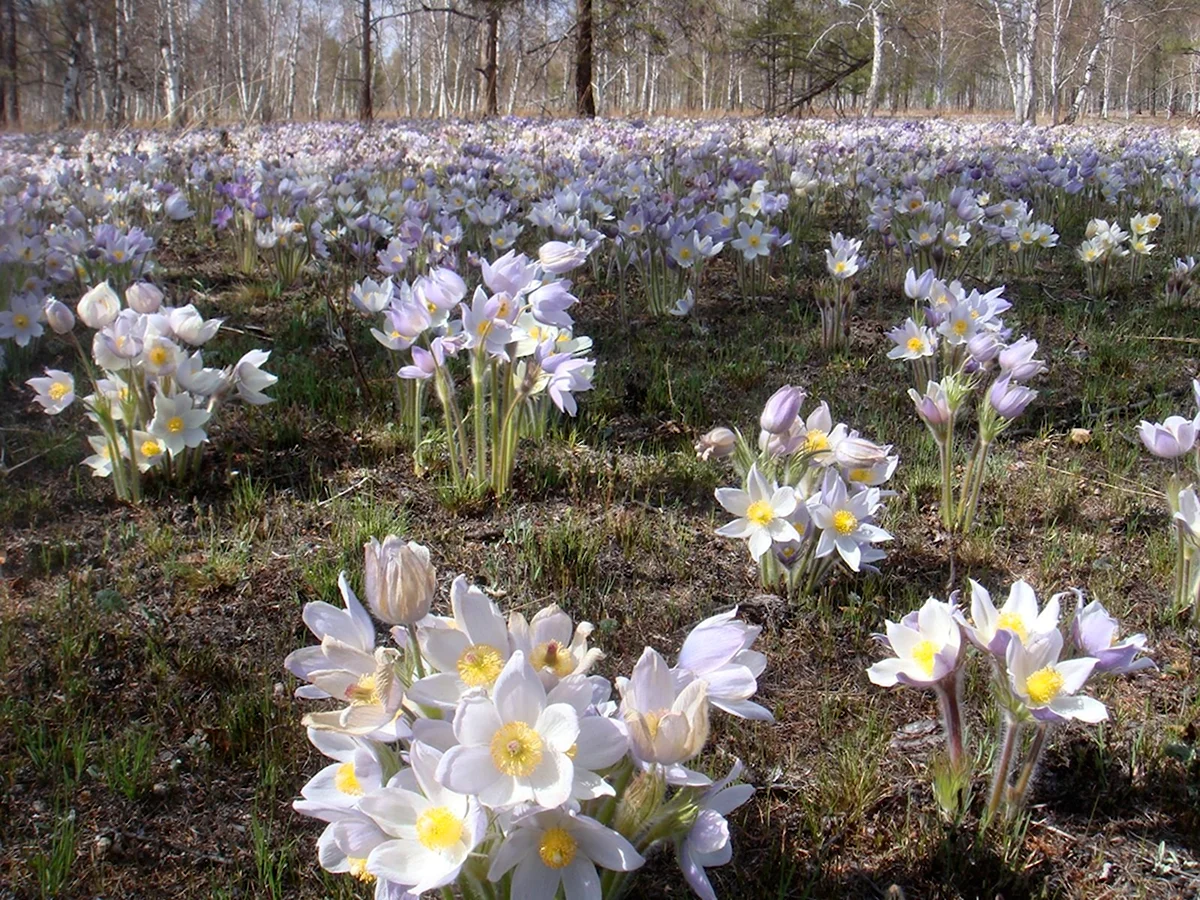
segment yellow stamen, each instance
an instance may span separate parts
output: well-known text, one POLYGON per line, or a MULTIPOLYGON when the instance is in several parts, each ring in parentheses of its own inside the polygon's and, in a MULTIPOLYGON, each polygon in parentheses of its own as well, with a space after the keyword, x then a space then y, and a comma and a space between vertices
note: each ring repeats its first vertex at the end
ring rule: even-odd
POLYGON ((1005 612, 1000 615, 997 622, 997 629, 1005 629, 1010 631, 1016 635, 1023 644, 1027 642, 1028 634, 1024 622, 1019 614, 1012 612, 1005 612))
POLYGON ((163 451, 159 441, 152 439, 148 439, 142 442, 140 449, 142 456, 149 458, 160 455, 163 451))
POLYGON ((367 862, 366 858, 355 858, 347 857, 348 870, 348 874, 359 881, 366 884, 370 884, 376 882, 376 876, 367 871, 367 862))
POLYGON ((952 329, 957 336, 963 336, 967 331, 969 326, 967 320, 963 319, 960 319, 953 324, 952 329))
POLYGON ((458 674, 464 683, 470 687, 490 687, 495 681, 503 668, 504 662, 500 652, 494 647, 484 644, 476 644, 467 647, 460 656, 456 666, 458 674))
POLYGON ((539 847, 539 855, 543 863, 549 868, 556 870, 564 868, 572 862, 576 854, 577 848, 577 842, 568 832, 561 828, 557 827, 548 830, 543 834, 539 847))
POLYGON ((183 431, 185 427, 183 419, 178 416, 174 416, 167 423, 167 430, 173 434, 177 434, 183 431))
POLYGON ((1063 676, 1051 665, 1042 668, 1030 675, 1026 681, 1026 691, 1031 701, 1037 705, 1045 705, 1058 696, 1064 685, 1063 676))
POLYGON ((532 728, 524 722, 514 721, 503 726, 496 731, 490 743, 490 752, 495 766, 502 774, 518 777, 527 777, 539 766, 543 756, 543 744, 540 735, 532 728))
POLYGON ((939 648, 933 642, 926 640, 922 640, 913 648, 912 655, 913 660, 918 664, 926 676, 932 676, 934 667, 934 658, 939 648))
POLYGON ((857 518, 853 513, 848 510, 843 509, 834 513, 833 518, 833 526, 835 531, 841 535, 848 535, 854 532, 857 528, 859 523, 857 518))
POLYGON ((746 513, 746 519, 755 524, 761 526, 767 526, 775 517, 774 509, 768 501, 764 500, 758 500, 751 503, 748 507, 746 513))
POLYGON ((61 382, 55 382, 50 385, 47 393, 52 400, 57 401, 61 400, 70 391, 70 387, 66 384, 61 382))
POLYGON ((909 351, 915 353, 919 353, 923 352, 925 348, 925 344, 922 338, 915 336, 908 339, 906 346, 909 351))
POLYGON ((13 324, 16 329, 25 329, 29 327, 30 321, 28 316, 24 314, 18 313, 13 315, 13 324))
POLYGON ((356 684, 349 686, 346 690, 345 695, 352 705, 381 704, 382 700, 378 688, 375 674, 360 676, 356 684))
POLYGON ((163 346, 155 346, 150 352, 149 357, 152 364, 156 366, 164 366, 169 360, 169 352, 163 346))
POLYGON ((435 852, 448 850, 460 841, 464 830, 463 821, 445 807, 433 807, 426 810, 418 817, 415 828, 419 842, 427 849, 435 852))
POLYGON ((576 661, 569 648, 556 641, 549 641, 534 648, 530 656, 530 662, 535 671, 548 668, 556 677, 563 678, 575 671, 576 661))
POLYGON ((829 442, 827 433, 820 430, 809 430, 806 436, 804 448, 806 452, 812 453, 829 450, 829 442))
POLYGON ((357 778, 353 762, 348 762, 340 765, 335 773, 334 782, 336 789, 342 793, 353 796, 362 796, 365 792, 357 778))

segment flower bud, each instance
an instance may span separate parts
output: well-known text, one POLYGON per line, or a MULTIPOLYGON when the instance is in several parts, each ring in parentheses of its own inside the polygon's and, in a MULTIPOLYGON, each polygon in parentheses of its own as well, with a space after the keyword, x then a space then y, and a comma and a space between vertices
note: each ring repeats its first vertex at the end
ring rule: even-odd
POLYGON ((397 536, 387 536, 382 544, 375 539, 364 545, 365 561, 365 591, 367 602, 377 619, 388 625, 413 625, 429 613, 436 587, 436 569, 431 565, 429 549, 415 542, 405 542, 397 536))
POLYGON ((1009 420, 1017 418, 1037 395, 1037 392, 1017 384, 1010 384, 1010 378, 1007 376, 997 379, 988 394, 988 402, 1000 417, 1009 420))
POLYGON ((779 389, 768 399, 760 417, 760 425, 763 430, 775 434, 781 434, 788 431, 796 419, 805 396, 803 390, 795 386, 785 385, 779 389))
POLYGON ((121 309, 120 299, 106 281, 89 290, 80 300, 77 306, 78 317, 90 328, 95 329, 103 328, 114 321, 121 309))
POLYGON ((641 772, 628 784, 619 800, 614 821, 614 828, 620 833, 629 837, 637 835, 643 825, 660 807, 665 797, 666 781, 655 767, 641 772))
POLYGON ((695 446, 698 457, 703 460, 727 458, 736 450, 737 436, 731 429, 720 425, 700 437, 695 446))
POLYGON ((125 297, 128 307, 140 313, 149 314, 157 312, 162 305, 163 295, 162 291, 153 284, 146 282, 137 282, 126 289, 125 297))
POLYGON ((74 315, 68 306, 55 298, 51 297, 46 300, 44 314, 51 328, 56 334, 63 335, 69 334, 74 328, 76 320, 74 315))

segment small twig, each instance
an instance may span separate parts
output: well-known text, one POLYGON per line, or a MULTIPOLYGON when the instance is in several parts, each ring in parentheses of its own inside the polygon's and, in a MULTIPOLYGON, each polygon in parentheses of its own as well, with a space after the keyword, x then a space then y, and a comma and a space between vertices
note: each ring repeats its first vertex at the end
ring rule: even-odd
POLYGON ((1078 473, 1056 467, 1047 463, 1045 466, 1048 470, 1075 477, 1081 480, 1134 495, 1160 499, 1165 497, 1165 493, 1143 490, 1136 490, 1085 476, 1078 473))
POLYGON ((78 438, 77 432, 69 438, 20 462, 12 466, 7 466, 0 462, 0 475, 5 476, 9 475, 26 465, 52 452, 78 438))
POLYGON ((355 491, 372 478, 372 474, 367 474, 358 482, 348 487, 336 494, 317 502, 317 507, 323 507, 334 501, 355 491))

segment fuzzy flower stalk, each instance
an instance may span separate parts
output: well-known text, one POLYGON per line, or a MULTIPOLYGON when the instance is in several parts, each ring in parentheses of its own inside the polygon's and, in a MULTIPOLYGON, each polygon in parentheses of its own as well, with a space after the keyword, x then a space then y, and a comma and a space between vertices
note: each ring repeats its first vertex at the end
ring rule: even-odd
POLYGON ((1006 600, 998 609, 986 587, 970 580, 970 611, 959 608, 957 591, 947 602, 933 598, 898 622, 889 622, 879 641, 893 654, 869 667, 870 682, 887 688, 898 684, 934 691, 939 699, 952 777, 935 791, 944 809, 957 817, 971 777, 971 760, 977 758, 966 744, 962 726, 961 684, 970 645, 986 662, 992 681, 992 696, 1003 724, 984 818, 989 823, 1001 815, 1009 820, 1023 808, 1032 780, 1052 728, 1072 720, 1094 725, 1109 718, 1105 704, 1083 692, 1086 686, 1104 674, 1121 675, 1154 667, 1152 662, 1140 655, 1147 649, 1144 635, 1134 635, 1118 642, 1120 625, 1097 600, 1085 605, 1081 590, 1057 594, 1040 607, 1034 590, 1023 580, 1013 584, 1006 600), (1072 594, 1076 599, 1073 619, 1066 629, 1060 626, 1061 602, 1072 594), (1023 759, 1019 760, 1026 730, 1034 729, 1023 759))
MULTIPOLYGON (((249 350, 236 364, 219 369, 205 366, 202 348, 217 334, 223 320, 205 320, 194 306, 172 307, 164 304, 164 294, 149 282, 135 282, 124 291, 124 300, 105 282, 83 294, 74 313, 54 297, 47 300, 45 315, 55 333, 75 349, 92 390, 80 398, 86 416, 100 432, 87 438, 92 454, 82 462, 98 477, 110 477, 117 497, 137 504, 143 497, 143 479, 151 474, 177 483, 191 480, 198 472, 214 414, 227 399, 240 399, 255 406, 272 401, 265 393, 278 379, 262 369, 270 352, 249 350), (77 321, 93 331, 89 355, 77 334, 77 321)), ((47 415, 59 415, 77 400, 75 376, 63 370, 51 369, 27 382, 47 415)))
POLYGON ((882 487, 892 477, 899 459, 888 446, 874 443, 843 423, 835 423, 825 402, 802 414, 806 393, 798 386, 784 385, 768 399, 761 414, 757 447, 753 448, 741 433, 721 426, 702 436, 696 447, 700 459, 727 458, 743 486, 717 488, 716 500, 735 519, 716 530, 720 536, 744 540, 766 589, 780 588, 792 595, 811 593, 839 566, 852 572, 871 571, 886 554, 877 545, 892 538, 878 523, 891 492, 882 487))
POLYGON ((817 299, 821 321, 821 347, 831 353, 846 351, 849 345, 849 322, 857 290, 855 278, 866 266, 866 258, 860 254, 863 240, 845 237, 840 233, 830 235, 830 248, 825 251, 826 265, 830 280, 821 284, 817 290, 817 299))
POLYGON ((1001 315, 1011 306, 1003 297, 1003 286, 983 294, 976 290, 966 291, 959 282, 943 283, 930 269, 920 276, 910 269, 905 280, 905 292, 914 302, 914 313, 901 325, 886 333, 893 345, 887 357, 909 362, 916 387, 907 391, 918 416, 925 425, 938 450, 941 480, 940 517, 944 530, 957 535, 968 533, 974 524, 990 451, 996 439, 1022 414, 1038 394, 1024 383, 1045 371, 1045 364, 1036 357, 1038 342, 1024 336, 1012 341, 1001 315), (974 445, 964 464, 962 480, 956 484, 958 453, 957 422, 964 410, 974 404, 977 422, 974 445))
POLYGON ((428 547, 392 536, 365 545, 365 604, 342 573, 339 583, 342 603, 310 602, 302 617, 320 643, 293 651, 284 665, 301 683, 296 696, 322 705, 303 719, 310 741, 329 761, 305 785, 293 808, 325 824, 316 846, 321 867, 374 886, 376 897, 416 896, 428 891, 510 900, 638 896, 633 875, 655 852, 673 851, 688 884, 703 899, 716 897, 705 869, 729 863, 733 853, 727 816, 749 799, 754 789, 738 783, 743 767, 735 759, 728 776, 715 783, 695 767, 710 743, 710 718, 717 712, 770 723, 771 713, 753 700, 767 660, 752 647, 761 629, 738 620, 735 609, 702 620, 688 633, 673 663, 647 646, 629 675, 612 683, 594 671, 604 654, 588 642, 594 628, 551 604, 527 619, 516 611, 505 618, 490 597, 460 574, 449 587, 448 603, 437 595, 437 576, 428 547), (372 617, 392 629, 382 641, 372 617))

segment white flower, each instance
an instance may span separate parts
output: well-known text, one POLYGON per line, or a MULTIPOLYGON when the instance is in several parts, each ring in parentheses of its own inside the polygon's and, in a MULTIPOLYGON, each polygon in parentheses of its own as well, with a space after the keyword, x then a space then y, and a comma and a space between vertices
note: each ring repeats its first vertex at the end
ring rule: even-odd
POLYGON ((75 398, 75 384, 72 374, 56 369, 47 369, 44 377, 29 378, 26 383, 37 392, 35 401, 40 404, 48 415, 57 415, 71 405, 75 398))
POLYGON ((121 308, 120 299, 108 284, 104 282, 94 287, 84 294, 78 303, 76 311, 80 320, 90 328, 95 329, 103 328, 115 320, 121 308))
POLYGON ((872 683, 887 687, 900 683, 917 687, 924 687, 936 684, 951 676, 957 667, 961 643, 961 631, 950 604, 930 597, 918 612, 905 617, 898 624, 889 620, 886 624, 886 642, 895 656, 880 661, 869 667, 868 676, 872 683))
POLYGON ((413 683, 409 693, 416 702, 437 707, 447 712, 454 709, 462 695, 471 689, 481 688, 490 690, 497 680, 510 656, 511 644, 505 621, 492 601, 477 587, 469 585, 465 576, 458 575, 451 586, 452 618, 428 617, 422 621, 419 632, 423 657, 436 671, 413 683))
POLYGON ((864 545, 890 540, 892 535, 869 521, 880 503, 878 489, 869 487, 849 497, 845 484, 836 472, 830 468, 826 475, 822 490, 808 500, 808 510, 813 522, 822 532, 814 556, 824 558, 836 551, 851 570, 857 572, 864 561, 864 545))
POLYGON ((620 711, 628 729, 631 746, 635 756, 644 763, 671 766, 685 762, 699 754, 707 739, 709 731, 708 684, 702 679, 692 680, 678 692, 667 663, 657 651, 647 647, 635 666, 630 679, 619 678, 616 682, 621 695, 620 711))
POLYGON ((412 745, 410 752, 411 769, 396 777, 386 788, 362 799, 358 807, 373 819, 392 839, 379 844, 372 849, 367 859, 366 870, 384 880, 407 886, 413 896, 441 887, 454 881, 473 850, 483 838, 487 829, 487 818, 476 799, 446 788, 434 776, 443 757, 437 751, 418 742, 412 745))
POLYGON ((390 625, 413 625, 428 614, 436 588, 436 569, 431 565, 429 548, 412 541, 406 543, 399 537, 388 535, 382 544, 373 537, 364 547, 364 572, 366 597, 371 610, 380 621, 390 625))
POLYGON ((1059 661, 1064 639, 1056 628, 1027 645, 1019 641, 1011 641, 1005 654, 1011 690, 1019 697, 1035 718, 1041 721, 1056 722, 1072 719, 1095 724, 1108 718, 1104 704, 1094 698, 1077 695, 1098 661, 1094 658, 1088 657, 1059 661))
POLYGON ((566 703, 547 704, 545 687, 519 650, 511 657, 496 680, 491 697, 470 694, 459 703, 452 726, 459 745, 448 750, 437 768, 438 781, 452 791, 479 796, 480 802, 494 810, 530 801, 547 808, 561 805, 570 798, 573 776, 573 763, 569 753, 580 733, 577 711, 566 703))
POLYGON ((588 638, 595 628, 591 623, 581 622, 573 628, 571 617, 554 604, 539 611, 528 624, 520 613, 511 613, 508 627, 513 650, 521 650, 548 690, 565 677, 587 673, 604 655, 598 648, 588 648, 588 638))
POLYGON ((157 465, 165 456, 167 452, 166 444, 156 436, 146 431, 134 430, 132 445, 134 459, 140 472, 144 472, 157 465))
POLYGON ((931 356, 937 347, 937 334, 930 328, 919 325, 910 317, 902 325, 887 332, 887 337, 896 344, 887 354, 889 359, 913 360, 931 356))
POLYGON ((204 320, 194 305, 189 304, 183 307, 171 309, 168 316, 171 329, 180 340, 192 346, 202 346, 216 334, 224 320, 218 319, 204 320))
POLYGON ((799 535, 788 517, 795 512, 797 500, 793 489, 786 485, 780 486, 769 484, 754 464, 747 475, 746 490, 731 488, 718 488, 714 494, 721 506, 738 518, 715 531, 720 536, 746 539, 752 557, 756 561, 776 542, 799 541, 799 535))
POLYGON ((716 895, 704 869, 727 864, 732 858, 732 845, 726 816, 749 800, 754 791, 754 786, 745 784, 732 784, 741 774, 743 767, 740 760, 735 760, 730 772, 726 777, 713 784, 698 800, 699 812, 691 828, 683 839, 676 842, 677 860, 688 884, 702 900, 716 900, 716 895))
POLYGON ((275 375, 262 371, 261 367, 270 356, 270 351, 253 350, 246 353, 234 367, 234 382, 240 398, 253 405, 265 405, 273 400, 262 392, 276 383, 279 379, 275 375))
POLYGON ((34 339, 40 337, 44 331, 40 321, 43 315, 42 305, 34 297, 13 296, 10 310, 0 311, 0 338, 8 338, 14 340, 18 347, 25 347, 34 339))
POLYGON ((154 397, 154 415, 148 427, 149 432, 160 439, 172 456, 178 455, 186 448, 197 448, 208 439, 203 427, 212 415, 209 410, 196 408, 190 395, 185 393, 168 396, 159 391, 154 397))
POLYGON ((958 617, 967 630, 968 637, 979 647, 1002 658, 1012 637, 1016 636, 1019 643, 1028 643, 1056 630, 1059 617, 1059 599, 1057 595, 1050 598, 1039 614, 1035 591, 1022 579, 1012 585, 1008 598, 998 611, 987 590, 974 580, 969 579, 971 590, 971 622, 965 622, 960 613, 958 617))
POLYGON ((82 464, 92 468, 94 477, 107 477, 111 475, 113 468, 113 463, 110 446, 107 438, 103 435, 93 436, 86 438, 94 453, 82 460, 82 464))
POLYGON ((561 884, 567 900, 601 900, 602 894, 597 866, 614 871, 627 872, 639 868, 645 861, 626 838, 588 817, 564 810, 551 810, 532 814, 520 820, 496 852, 488 872, 488 880, 496 882, 513 869, 511 896, 523 900, 555 900, 561 884))
POLYGON ((698 678, 706 681, 708 698, 712 705, 738 717, 773 722, 772 713, 750 699, 757 691, 757 677, 765 670, 766 658, 763 654, 750 649, 762 629, 735 618, 737 611, 736 606, 732 610, 709 617, 696 625, 685 639, 672 673, 677 689, 698 678))

